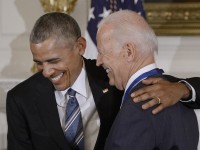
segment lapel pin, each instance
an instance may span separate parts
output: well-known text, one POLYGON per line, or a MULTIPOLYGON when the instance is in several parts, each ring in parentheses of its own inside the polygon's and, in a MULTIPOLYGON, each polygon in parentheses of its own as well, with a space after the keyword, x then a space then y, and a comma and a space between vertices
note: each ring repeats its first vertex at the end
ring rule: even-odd
POLYGON ((103 93, 107 93, 108 92, 108 88, 104 89, 103 88, 103 93))

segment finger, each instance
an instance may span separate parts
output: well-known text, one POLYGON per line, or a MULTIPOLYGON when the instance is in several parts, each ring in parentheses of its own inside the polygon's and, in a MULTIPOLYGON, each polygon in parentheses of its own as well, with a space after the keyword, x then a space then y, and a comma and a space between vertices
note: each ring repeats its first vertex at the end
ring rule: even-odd
POLYGON ((133 98, 133 101, 137 103, 138 102, 144 101, 153 97, 148 93, 144 93, 146 94, 143 94, 133 98))
POLYGON ((131 96, 132 98, 137 97, 145 93, 146 89, 147 88, 142 88, 132 93, 131 96))
POLYGON ((132 93, 131 96, 132 97, 134 98, 140 96, 144 94, 145 95, 146 93, 146 97, 148 94, 148 96, 152 96, 150 95, 153 88, 153 90, 156 89, 156 85, 150 85, 152 86, 147 86, 140 89, 132 93))
POLYGON ((158 101, 155 99, 153 99, 151 100, 146 103, 142 105, 142 109, 144 109, 145 110, 158 104, 158 101))
POLYGON ((160 96, 161 93, 162 95, 162 91, 160 91, 158 90, 159 86, 160 85, 153 85, 145 87, 144 86, 141 90, 140 88, 139 90, 132 93, 131 96, 132 97, 134 102, 138 102, 143 101, 148 99, 152 99, 151 98, 156 96, 156 95, 160 96))
POLYGON ((161 78, 149 78, 142 81, 142 82, 147 85, 159 83, 165 80, 161 78))
POLYGON ((157 114, 163 110, 164 109, 164 105, 162 104, 158 105, 152 112, 153 114, 157 114))

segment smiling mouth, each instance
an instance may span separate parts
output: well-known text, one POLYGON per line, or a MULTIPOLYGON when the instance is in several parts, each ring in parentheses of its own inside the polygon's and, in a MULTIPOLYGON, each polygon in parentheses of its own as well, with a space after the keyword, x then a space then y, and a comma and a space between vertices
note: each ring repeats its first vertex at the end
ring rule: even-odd
POLYGON ((53 81, 58 81, 63 75, 63 73, 62 73, 57 76, 50 79, 53 81))

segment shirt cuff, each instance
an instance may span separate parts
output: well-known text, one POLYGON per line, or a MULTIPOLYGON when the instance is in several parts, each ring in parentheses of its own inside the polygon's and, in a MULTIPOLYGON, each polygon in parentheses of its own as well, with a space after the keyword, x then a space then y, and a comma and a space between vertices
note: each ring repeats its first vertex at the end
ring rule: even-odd
POLYGON ((183 80, 180 80, 182 81, 178 81, 184 83, 188 88, 190 90, 191 94, 191 98, 189 99, 187 99, 183 100, 183 99, 179 101, 184 102, 195 102, 196 98, 196 93, 194 89, 187 81, 183 80))

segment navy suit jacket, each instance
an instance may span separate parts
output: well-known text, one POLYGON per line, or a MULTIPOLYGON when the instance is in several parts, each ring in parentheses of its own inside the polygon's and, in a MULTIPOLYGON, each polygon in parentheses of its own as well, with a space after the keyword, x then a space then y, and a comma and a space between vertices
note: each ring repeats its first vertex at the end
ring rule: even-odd
POLYGON ((179 82, 177 81, 183 80, 187 81, 195 90, 196 94, 196 99, 194 102, 190 102, 182 103, 185 105, 191 108, 195 109, 199 109, 200 107, 200 85, 199 87, 200 83, 200 77, 195 77, 183 79, 178 78, 168 75, 164 75, 164 76, 168 81, 175 82, 179 82))
MULTIPOLYGON (((138 103, 134 103, 129 95, 125 100, 122 107, 117 116, 114 122, 105 145, 105 150, 197 150, 198 141, 199 137, 198 125, 196 116, 193 110, 186 107, 180 102, 156 115, 153 115, 151 112, 153 108, 146 110, 142 110, 141 105, 145 102, 138 103)), ((135 87, 134 87, 130 93, 144 86, 141 82, 135 87)))
MULTIPOLYGON (((70 150, 69 146, 66 140, 60 124, 59 116, 56 102, 54 92, 54 88, 52 84, 48 79, 44 78, 41 72, 34 75, 28 79, 18 85, 7 93, 7 106, 8 134, 8 150, 70 150)), ((100 119, 100 128, 95 147, 94 150, 102 150, 104 146, 106 138, 109 132, 110 128, 119 109, 121 101, 122 96, 122 92, 120 92, 113 87, 109 86, 108 81, 107 75, 104 69, 100 67, 96 68, 96 61, 88 60, 84 59, 87 75, 96 106, 100 119), (107 88, 109 92, 103 93, 103 89, 107 88)))

